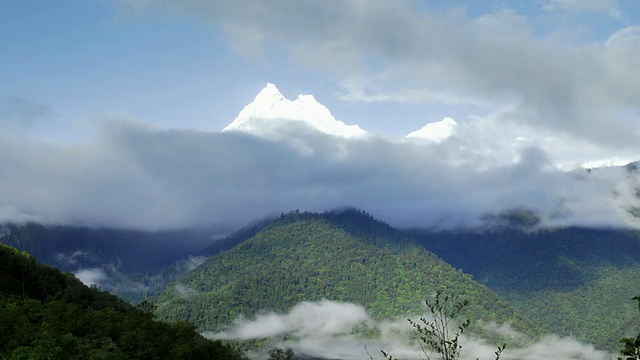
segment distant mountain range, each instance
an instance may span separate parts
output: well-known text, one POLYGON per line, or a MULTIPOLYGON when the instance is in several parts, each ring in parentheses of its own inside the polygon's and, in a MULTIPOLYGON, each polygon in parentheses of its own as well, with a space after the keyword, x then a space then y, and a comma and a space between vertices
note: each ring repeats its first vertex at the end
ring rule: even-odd
POLYGON ((164 268, 199 251, 212 242, 216 235, 215 230, 183 230, 151 232, 117 229, 70 226, 47 226, 34 223, 8 224, 0 225, 0 243, 13 246, 31 254, 39 261, 70 272, 85 268, 99 267, 108 264, 112 264, 122 271, 127 273, 150 271, 164 268))
POLYGON ((632 334, 639 329, 636 306, 628 300, 639 292, 634 279, 640 278, 640 232, 632 230, 572 228, 540 229, 533 213, 517 211, 497 216, 482 230, 462 231, 397 230, 359 210, 347 209, 319 214, 293 212, 276 219, 254 223, 226 237, 213 239, 200 233, 147 233, 71 227, 47 227, 35 224, 4 226, 0 241, 34 253, 60 268, 77 273, 82 269, 104 269, 105 280, 98 284, 135 302, 156 294, 161 318, 188 320, 207 330, 219 330, 239 316, 267 310, 283 311, 301 301, 328 299, 353 302, 363 305, 375 316, 395 316, 419 310, 421 301, 438 288, 470 299, 473 305, 471 315, 475 320, 509 322, 527 334, 552 333, 575 336, 605 349, 616 349, 619 334, 632 334), (108 271, 119 260, 117 271, 108 271))
POLYGON ((204 229, 149 232, 117 229, 81 227, 75 226, 49 226, 33 223, 25 224, 8 224, 0 225, 0 243, 11 246, 31 254, 40 262, 74 274, 87 285, 94 285, 118 295, 132 302, 139 302, 149 295, 161 290, 170 282, 175 280, 205 260, 197 254, 219 237, 218 231, 204 229))

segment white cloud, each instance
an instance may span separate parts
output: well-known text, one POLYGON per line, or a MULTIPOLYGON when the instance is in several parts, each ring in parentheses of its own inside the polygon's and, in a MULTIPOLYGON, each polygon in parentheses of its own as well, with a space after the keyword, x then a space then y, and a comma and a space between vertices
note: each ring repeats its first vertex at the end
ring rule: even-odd
POLYGON ((205 262, 206 258, 205 256, 189 256, 186 261, 186 265, 188 273, 189 272, 193 270, 205 262))
POLYGON ((273 313, 262 315, 258 315, 251 322, 242 322, 235 327, 231 331, 213 334, 208 334, 214 338, 225 339, 255 339, 283 335, 293 335, 297 337, 308 338, 308 337, 321 338, 350 334, 356 326, 370 320, 366 312, 362 306, 347 303, 343 303, 326 300, 316 302, 302 302, 296 305, 286 314, 279 314, 273 313))
MULTIPOLYGON (((118 293, 134 293, 145 294, 149 289, 144 283, 133 280, 127 275, 119 270, 119 264, 104 264, 100 267, 86 268, 79 268, 72 273, 83 283, 88 286, 96 286, 102 290, 118 293)), ((90 254, 82 253, 84 254, 74 254, 74 256, 88 257, 90 254)), ((185 290, 184 296, 188 295, 186 289, 183 287, 177 291, 185 290)), ((68 263, 65 265, 74 265, 74 263, 68 263)), ((57 260, 65 260, 60 258, 57 260)))
POLYGON ((24 213, 12 206, 2 205, 4 206, 0 206, 0 221, 5 222, 23 223, 28 222, 39 222, 45 220, 37 216, 31 215, 24 213))
POLYGON ((102 268, 91 268, 89 269, 81 269, 76 272, 75 275, 82 283, 88 286, 94 285, 99 286, 109 279, 109 278, 102 268))
POLYGON ((612 34, 607 40, 604 44, 608 47, 621 46, 619 47, 624 48, 628 45, 630 45, 637 49, 638 43, 640 40, 640 25, 634 25, 622 29, 612 34))
POLYGON ((596 350, 592 345, 588 345, 571 338, 562 338, 554 336, 550 336, 545 338, 538 342, 521 349, 514 349, 505 354, 504 359, 537 360, 551 360, 574 359, 595 360, 608 359, 610 355, 605 352, 596 350))
POLYGON ((539 2, 544 10, 549 11, 556 11, 561 10, 575 12, 588 12, 605 13, 614 18, 619 18, 621 14, 620 12, 618 0, 541 0, 539 2))

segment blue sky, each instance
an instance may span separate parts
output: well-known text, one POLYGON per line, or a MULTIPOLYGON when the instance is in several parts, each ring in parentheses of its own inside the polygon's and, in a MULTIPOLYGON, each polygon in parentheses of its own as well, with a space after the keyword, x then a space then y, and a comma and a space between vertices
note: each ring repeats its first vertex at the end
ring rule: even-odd
POLYGON ((108 114, 122 114, 168 126, 195 126, 214 129, 221 124, 215 118, 235 116, 228 101, 236 97, 236 107, 241 105, 253 89, 244 94, 239 94, 230 70, 237 65, 249 69, 243 58, 230 52, 224 40, 212 29, 199 22, 162 14, 132 16, 123 14, 126 10, 108 2, 94 1, 22 1, 3 6, 9 11, 2 11, 2 43, 6 45, 2 57, 2 82, 11 86, 3 86, 2 97, 6 99, 18 98, 51 108, 47 119, 40 120, 54 122, 59 126, 69 122, 79 123, 108 114))
POLYGON ((0 220, 90 224, 151 229, 243 222, 293 209, 321 211, 340 206, 358 206, 394 224, 417 226, 446 220, 450 225, 471 223, 487 213, 524 205, 540 212, 549 223, 629 225, 628 208, 640 206, 633 194, 640 186, 640 179, 614 169, 585 178, 565 172, 589 164, 619 164, 639 159, 640 138, 640 2, 632 0, 539 0, 535 1, 303 0, 243 1, 209 0, 25 0, 0 2, 0 168, 0 220), (291 135, 297 145, 220 133, 269 81, 288 98, 311 93, 339 119, 380 136, 359 142, 291 135), (439 144, 402 143, 402 136, 448 115, 459 123, 456 133, 439 144), (298 153, 301 142, 314 151, 298 153))
MULTIPOLYGON (((408 64, 412 55, 419 62, 442 61, 425 53, 409 54, 404 43, 393 49, 393 41, 407 34, 434 36, 432 40, 424 39, 430 51, 443 51, 436 39, 444 34, 432 33, 419 34, 419 22, 432 22, 444 32, 458 29, 462 38, 480 19, 493 17, 495 37, 508 36, 505 32, 516 31, 534 46, 549 46, 549 50, 585 47, 604 43, 614 33, 639 22, 640 4, 634 1, 591 0, 587 1, 556 0, 540 1, 412 1, 387 4, 383 1, 360 2, 360 10, 350 2, 332 1, 327 2, 295 1, 258 2, 244 1, 233 7, 222 1, 160 1, 156 0, 84 1, 73 0, 51 1, 4 1, 0 7, 0 39, 3 49, 0 59, 0 98, 6 109, 13 98, 49 110, 38 119, 41 127, 69 138, 96 118, 119 115, 166 126, 218 130, 230 122, 267 82, 275 83, 288 98, 311 92, 340 119, 348 123, 356 123, 373 132, 401 135, 449 115, 463 122, 470 115, 485 115, 496 109, 465 103, 452 104, 427 95, 409 101, 398 95, 403 91, 417 91, 421 81, 432 90, 447 88, 459 79, 425 77, 416 84, 406 72, 421 64, 408 64), (372 102, 353 96, 347 101, 344 96, 361 90, 390 95, 387 100, 372 102), (386 78, 367 82, 363 79, 381 70, 391 72, 394 66, 407 68, 386 78), (333 59, 329 45, 340 42, 338 51, 353 50, 333 59), (396 9, 384 23, 378 17, 385 6, 396 9), (377 44, 360 44, 355 41, 372 41, 367 32, 383 35, 377 44), (317 32, 304 26, 306 22, 314 18, 314 10, 317 15, 317 32), (305 57, 307 46, 320 48, 314 58, 305 57), (354 25, 348 22, 349 15, 361 17, 354 25), (365 70, 350 75, 356 65, 361 65, 365 70), (417 23, 400 24, 404 16, 417 23), (402 11, 415 12, 409 16, 402 11)), ((446 92, 467 96, 468 85, 458 84, 446 92)), ((474 52, 449 44, 458 57, 474 56, 474 52)), ((508 93, 508 84, 499 84, 508 93)), ((423 46, 414 38, 416 48, 423 46)))

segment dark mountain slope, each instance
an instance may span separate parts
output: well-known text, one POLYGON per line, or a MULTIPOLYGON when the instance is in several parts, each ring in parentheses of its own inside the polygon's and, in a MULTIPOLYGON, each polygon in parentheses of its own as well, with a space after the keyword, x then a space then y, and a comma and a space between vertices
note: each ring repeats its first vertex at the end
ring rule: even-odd
POLYGON ((74 271, 79 268, 98 267, 107 264, 116 265, 121 271, 129 273, 157 270, 196 253, 212 242, 212 231, 198 230, 184 230, 149 232, 130 230, 68 226, 48 226, 32 223, 18 225, 14 224, 0 225, 0 243, 11 246, 31 254, 39 261, 66 271, 74 271))
POLYGON ((193 230, 180 230, 152 232, 116 229, 79 227, 75 226, 45 226, 33 223, 26 224, 8 224, 0 225, 0 243, 13 246, 20 250, 29 252, 39 261, 67 272, 79 273, 83 271, 98 275, 93 276, 98 286, 131 302, 136 303, 161 290, 170 282, 175 280, 193 267, 195 263, 203 260, 191 257, 213 242, 212 235, 216 231, 203 229, 193 230))
POLYGON ((37 263, 32 256, 0 244, 0 340, 0 358, 23 359, 209 359, 242 359, 239 353, 222 343, 207 340, 197 333, 192 325, 181 323, 168 324, 154 321, 149 302, 136 307, 128 304, 114 296, 85 286, 72 275, 62 273, 58 270, 37 263))
POLYGON ((157 298, 159 316, 165 319, 188 320, 209 330, 217 330, 233 321, 241 314, 249 316, 261 311, 284 311, 301 301, 311 301, 325 299, 345 301, 361 304, 376 317, 397 316, 423 312, 423 299, 439 290, 472 300, 469 315, 474 320, 512 322, 527 334, 537 334, 537 329, 506 302, 465 274, 455 269, 418 245, 400 245, 398 239, 405 238, 402 234, 362 213, 349 212, 346 216, 357 216, 359 221, 370 222, 368 227, 360 226, 338 214, 312 214, 296 212, 285 216, 235 247, 210 258, 201 266, 187 275, 157 298), (343 228, 352 228, 349 233, 343 228))
POLYGON ((267 218, 260 221, 253 222, 235 231, 230 235, 219 238, 212 242, 204 248, 200 250, 197 254, 201 256, 211 256, 230 249, 253 236, 278 219, 267 218))

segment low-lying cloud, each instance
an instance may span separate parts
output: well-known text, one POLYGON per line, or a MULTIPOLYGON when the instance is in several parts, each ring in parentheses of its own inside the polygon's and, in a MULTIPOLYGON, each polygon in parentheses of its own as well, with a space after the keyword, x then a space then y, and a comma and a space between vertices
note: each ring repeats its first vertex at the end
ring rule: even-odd
MULTIPOLYGON (((96 286, 102 290, 109 291, 116 294, 133 294, 136 296, 145 297, 165 288, 168 283, 172 281, 172 277, 165 278, 161 276, 155 276, 152 272, 150 277, 146 274, 122 272, 122 263, 107 263, 100 266, 92 266, 84 267, 78 264, 77 260, 83 257, 88 257, 92 255, 79 251, 70 256, 58 254, 55 259, 65 267, 72 268, 71 272, 84 284, 88 286, 96 286)), ((202 264, 207 258, 203 256, 188 256, 186 259, 180 260, 171 265, 170 269, 173 274, 173 279, 177 278, 193 270, 202 264)), ((196 290, 178 283, 174 288, 180 296, 185 298, 197 294, 196 290)))
POLYGON ((545 225, 636 226, 637 222, 626 210, 640 206, 635 195, 639 184, 638 173, 621 167, 567 172, 558 170, 545 150, 535 145, 510 148, 510 155, 501 160, 491 149, 468 140, 472 135, 459 134, 439 143, 393 140, 372 136, 364 139, 346 140, 312 132, 297 133, 283 128, 282 141, 273 141, 235 132, 218 133, 152 128, 132 122, 113 121, 105 124, 95 141, 81 144, 61 144, 0 137, 0 187, 1 220, 30 219, 49 223, 91 225, 154 230, 224 224, 240 226, 249 221, 295 209, 321 211, 348 206, 358 207, 393 225, 424 227, 476 226, 486 214, 522 206, 538 212, 545 225))
POLYGON ((97 267, 79 268, 72 273, 85 285, 88 286, 96 286, 102 290, 111 291, 117 293, 136 293, 143 294, 149 290, 149 286, 145 285, 142 281, 130 279, 130 276, 120 271, 117 265, 113 264, 107 264, 97 267))
POLYGON ((108 276, 102 268, 90 268, 86 269, 80 269, 74 274, 84 285, 91 286, 103 286, 104 284, 109 278, 108 276))
POLYGON ((327 300, 317 302, 303 302, 296 305, 286 315, 274 314, 257 315, 255 319, 250 322, 240 323, 229 332, 218 333, 213 336, 222 339, 243 339, 243 340, 286 335, 292 335, 298 337, 323 337, 349 334, 359 324, 370 321, 369 317, 363 307, 348 303, 340 303, 327 300))
MULTIPOLYGON (((252 319, 241 319, 229 330, 218 333, 206 333, 205 336, 217 339, 234 339, 239 340, 271 338, 273 347, 289 347, 297 353, 319 358, 336 359, 383 359, 380 349, 400 359, 423 359, 425 356, 413 333, 412 328, 406 320, 387 321, 377 321, 372 319, 360 305, 324 300, 319 302, 303 302, 296 305, 286 313, 272 313, 259 315, 252 319), (358 333, 367 328, 368 337, 358 333)), ((593 346, 582 343, 572 338, 549 336, 534 343, 519 346, 522 336, 503 324, 499 326, 494 324, 493 329, 485 329, 512 339, 500 359, 517 360, 604 360, 609 358, 609 354, 596 350, 593 346)), ((494 359, 496 347, 477 337, 464 337, 462 341, 463 349, 461 355, 461 360, 494 359)), ((263 358, 263 353, 250 354, 256 359, 263 358)))

